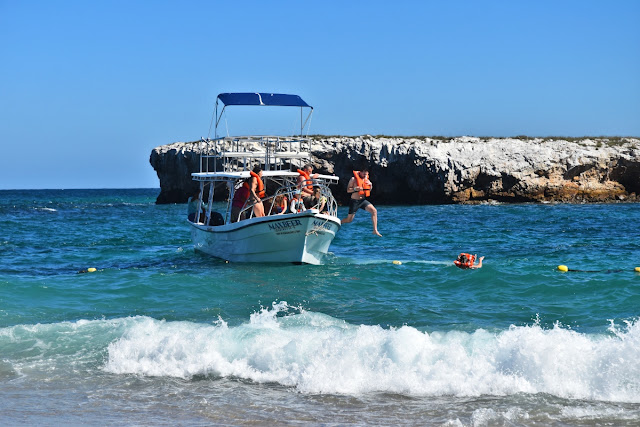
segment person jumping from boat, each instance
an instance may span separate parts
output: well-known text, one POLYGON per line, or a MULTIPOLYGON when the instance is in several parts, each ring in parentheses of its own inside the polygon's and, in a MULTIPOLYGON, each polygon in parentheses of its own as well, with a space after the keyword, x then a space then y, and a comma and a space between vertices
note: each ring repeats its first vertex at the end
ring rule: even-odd
POLYGON ((250 194, 248 203, 254 204, 253 208, 253 212, 255 217, 261 217, 265 216, 263 202, 260 200, 266 196, 264 185, 262 178, 262 170, 260 166, 256 165, 252 171, 250 172, 251 176, 250 184, 250 194))
POLYGON ((477 254, 475 255, 471 255, 467 253, 461 253, 458 257, 454 262, 457 267, 463 269, 477 269, 482 268, 482 264, 484 256, 478 258, 477 254), (475 262, 477 259, 479 263, 475 264, 475 262))
POLYGON ((370 196, 370 192, 372 188, 372 184, 369 178, 369 173, 367 167, 359 171, 353 170, 354 175, 350 180, 347 187, 347 193, 351 194, 348 216, 342 220, 342 224, 344 224, 352 222, 358 209, 363 209, 370 213, 373 226, 373 234, 382 237, 377 228, 377 209, 366 198, 370 196))

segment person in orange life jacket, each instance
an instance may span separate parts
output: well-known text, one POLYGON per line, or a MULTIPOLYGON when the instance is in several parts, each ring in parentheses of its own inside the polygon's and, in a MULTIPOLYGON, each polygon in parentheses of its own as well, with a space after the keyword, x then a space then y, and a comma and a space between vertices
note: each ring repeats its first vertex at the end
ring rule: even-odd
POLYGON ((370 213, 373 225, 373 234, 382 237, 377 228, 377 209, 365 197, 369 197, 372 184, 369 178, 368 169, 364 168, 359 171, 353 171, 354 176, 350 180, 347 187, 347 193, 351 194, 348 216, 340 222, 343 224, 352 222, 358 209, 363 209, 370 213))
POLYGON ((454 262, 456 266, 462 269, 475 269, 482 268, 482 264, 484 257, 484 255, 478 259, 478 255, 471 255, 467 253, 461 253, 458 257, 454 262), (478 263, 474 265, 477 258, 478 263))
POLYGON ((264 189, 264 184, 262 180, 262 170, 259 165, 256 165, 252 171, 250 172, 251 176, 249 187, 250 192, 248 204, 254 204, 253 211, 255 217, 261 217, 265 216, 264 210, 264 206, 261 199, 265 197, 266 193, 264 189))
POLYGON ((301 191, 299 190, 295 190, 294 193, 293 197, 290 203, 290 212, 292 213, 296 213, 301 212, 306 210, 306 208, 302 199, 301 191))
POLYGON ((313 166, 310 164, 306 164, 301 171, 300 169, 297 170, 299 174, 297 180, 297 188, 301 190, 303 197, 310 197, 313 193, 313 183, 312 179, 318 177, 318 174, 314 174, 312 177, 313 170, 313 166))
POLYGON ((273 214, 282 214, 286 213, 287 209, 287 199, 285 195, 281 194, 275 197, 272 210, 273 214))

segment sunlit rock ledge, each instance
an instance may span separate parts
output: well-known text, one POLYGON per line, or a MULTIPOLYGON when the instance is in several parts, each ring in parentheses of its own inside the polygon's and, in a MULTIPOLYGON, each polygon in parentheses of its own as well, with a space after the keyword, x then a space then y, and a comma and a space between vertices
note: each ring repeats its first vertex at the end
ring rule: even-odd
MULTIPOLYGON (((469 137, 441 138, 417 137, 413 138, 391 137, 375 137, 367 135, 356 137, 330 137, 316 136, 312 138, 312 161, 317 172, 340 176, 340 183, 334 187, 334 194, 340 203, 347 203, 346 187, 353 170, 368 165, 374 187, 370 200, 379 204, 425 204, 503 202, 565 202, 574 203, 640 201, 640 138, 589 138, 568 140, 543 138, 483 138, 469 137)), ((155 147, 149 161, 158 174, 161 190, 156 203, 180 203, 186 201, 187 195, 195 186, 190 175, 198 169, 198 143, 176 143, 155 147)))

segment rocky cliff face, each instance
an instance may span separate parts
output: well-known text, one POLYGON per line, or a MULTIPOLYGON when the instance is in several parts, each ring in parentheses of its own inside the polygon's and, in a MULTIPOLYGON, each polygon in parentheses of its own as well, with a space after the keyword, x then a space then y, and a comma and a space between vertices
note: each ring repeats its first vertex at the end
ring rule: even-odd
POLYGON ((187 143, 178 142, 167 145, 159 146, 152 150, 149 162, 156 172, 159 178, 161 191, 156 201, 157 204, 176 203, 182 203, 186 202, 188 198, 199 186, 191 180, 191 173, 199 171, 199 152, 197 143, 187 143))
MULTIPOLYGON (((374 188, 371 199, 374 203, 387 204, 470 203, 488 201, 511 202, 533 202, 556 201, 567 202, 640 201, 640 139, 628 138, 594 138, 571 141, 546 139, 481 138, 463 137, 448 139, 416 138, 360 137, 322 137, 312 139, 312 161, 317 172, 338 175, 341 181, 334 190, 337 199, 344 204, 347 200, 346 187, 354 169, 359 169, 365 164, 369 167, 374 188)), ((198 170, 198 143, 175 143, 154 148, 149 161, 159 175, 161 190, 157 203, 185 202, 188 193, 197 187, 191 180, 190 173, 198 170)))

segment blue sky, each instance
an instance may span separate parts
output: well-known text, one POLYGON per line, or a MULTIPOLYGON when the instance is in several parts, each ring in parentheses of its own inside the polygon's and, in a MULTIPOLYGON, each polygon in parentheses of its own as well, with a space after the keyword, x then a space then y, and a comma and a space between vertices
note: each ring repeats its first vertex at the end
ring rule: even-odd
MULTIPOLYGON (((274 92, 298 94, 315 107, 310 130, 311 134, 344 134, 516 136, 640 135, 640 1, 328 1, 316 2, 292 1, 52 1, 0 0, 0 189, 57 188, 115 188, 158 187, 158 179, 147 161, 153 147, 178 141, 191 141, 207 135, 217 93, 226 92, 274 92)), ((245 134, 241 120, 228 122, 231 133, 245 134)))

